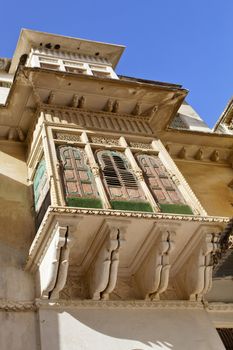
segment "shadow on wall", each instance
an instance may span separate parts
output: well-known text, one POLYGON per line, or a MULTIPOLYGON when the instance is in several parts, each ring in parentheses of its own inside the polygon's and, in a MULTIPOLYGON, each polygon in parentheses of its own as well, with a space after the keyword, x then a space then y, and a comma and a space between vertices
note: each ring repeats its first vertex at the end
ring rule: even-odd
POLYGON ((159 316, 156 316, 156 311, 148 310, 138 310, 84 309, 61 311, 49 309, 41 309, 39 312, 41 343, 41 350, 94 350, 153 350, 173 350, 175 346, 167 339, 170 338, 167 326, 165 328, 166 318, 162 323, 164 328, 161 332, 161 325, 158 330, 159 316))
POLYGON ((81 308, 76 309, 70 307, 65 310, 51 309, 40 309, 41 344, 42 344, 41 350, 94 350, 150 350, 154 349, 175 350, 182 349, 197 350, 223 350, 222 344, 216 332, 204 311, 200 310, 187 310, 133 309, 81 308), (182 336, 181 332, 186 335, 182 336))
MULTIPOLYGON (((34 224, 32 210, 32 199, 30 187, 5 175, 0 174, 0 241, 10 245, 15 248, 24 250, 26 255, 31 243, 34 236, 34 224)), ((1 168, 0 171, 1 174, 1 168)))
POLYGON ((34 227, 30 209, 30 192, 28 186, 9 177, 0 174, 0 298, 12 300, 30 300, 34 298, 34 277, 23 270, 23 269, 34 234, 34 227))

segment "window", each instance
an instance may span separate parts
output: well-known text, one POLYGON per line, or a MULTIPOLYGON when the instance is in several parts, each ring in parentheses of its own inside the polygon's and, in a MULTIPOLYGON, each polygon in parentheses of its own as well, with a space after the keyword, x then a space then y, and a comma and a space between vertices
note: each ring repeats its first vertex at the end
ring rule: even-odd
POLYGON ((175 184, 170 177, 165 167, 162 163, 158 156, 152 156, 143 154, 141 155, 137 155, 137 159, 143 171, 145 178, 146 182, 148 183, 149 187, 153 194, 155 199, 159 204, 162 211, 169 212, 174 212, 188 214, 192 214, 191 209, 187 206, 185 201, 182 195, 175 184))
POLYGON ((111 73, 108 68, 109 67, 104 66, 90 65, 89 66, 93 75, 95 76, 102 77, 111 78, 111 73))
POLYGON ((92 173, 89 166, 87 164, 85 155, 84 151, 80 148, 69 146, 58 146, 58 155, 61 165, 61 171, 65 194, 66 200, 68 205, 72 206, 89 207, 101 207, 101 200, 95 200, 98 196, 92 173))
POLYGON ((39 63, 41 68, 57 70, 59 70, 59 66, 60 67, 57 59, 50 58, 46 57, 39 57, 39 62, 41 63, 39 63))
POLYGON ((82 74, 87 74, 87 70, 84 65, 83 63, 74 62, 70 61, 63 61, 64 67, 65 67, 65 71, 73 73, 82 74))
POLYGON ((40 67, 44 69, 48 69, 55 70, 77 74, 82 74, 109 78, 118 79, 116 74, 110 65, 104 63, 96 64, 89 63, 88 61, 93 61, 93 57, 85 56, 86 57, 76 55, 78 59, 74 59, 75 55, 67 52, 62 58, 60 54, 58 58, 56 54, 57 53, 46 49, 46 53, 42 53, 40 49, 32 49, 27 62, 27 66, 36 67, 40 67))
POLYGON ((47 209, 50 204, 49 183, 49 181, 46 169, 45 159, 43 158, 42 158, 39 163, 36 169, 33 181, 34 202, 36 215, 36 227, 38 228, 44 216, 47 209))
POLYGON ((128 162, 126 158, 123 154, 119 152, 109 151, 100 151, 96 154, 101 167, 104 184, 110 199, 111 204, 113 209, 131 210, 146 211, 152 211, 151 206, 146 201, 145 197, 135 176, 131 170, 128 162))

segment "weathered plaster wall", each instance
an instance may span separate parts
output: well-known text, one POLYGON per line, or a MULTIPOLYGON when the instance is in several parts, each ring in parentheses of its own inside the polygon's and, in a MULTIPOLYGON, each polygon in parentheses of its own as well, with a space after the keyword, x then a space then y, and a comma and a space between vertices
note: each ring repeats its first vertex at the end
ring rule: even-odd
POLYGON ((179 350, 183 349, 196 350, 223 350, 224 348, 206 312, 202 310, 169 310, 151 309, 147 310, 133 309, 79 309, 62 309, 58 310, 40 309, 40 316, 41 338, 41 350, 80 350, 91 350, 95 349, 106 350, 137 350, 166 349, 179 350))
POLYGON ((0 298, 5 298, 26 300, 30 300, 34 295, 34 289, 32 276, 22 270, 34 234, 33 221, 31 210, 31 204, 32 206, 30 191, 27 181, 27 172, 25 160, 25 149, 14 144, 6 145, 1 144, 0 147, 0 298))
POLYGON ((208 302, 209 301, 228 302, 233 302, 233 281, 232 276, 227 276, 229 277, 221 278, 214 278, 213 281, 212 287, 210 291, 207 295, 208 302))
POLYGON ((39 350, 39 340, 36 335, 36 324, 35 320, 36 316, 34 312, 18 312, 0 311, 0 350, 39 350))
POLYGON ((229 167, 220 166, 212 164, 211 165, 184 161, 175 161, 178 167, 186 179, 190 186, 205 209, 209 215, 226 216, 233 216, 233 189, 228 186, 228 185, 233 178, 233 169, 229 167))

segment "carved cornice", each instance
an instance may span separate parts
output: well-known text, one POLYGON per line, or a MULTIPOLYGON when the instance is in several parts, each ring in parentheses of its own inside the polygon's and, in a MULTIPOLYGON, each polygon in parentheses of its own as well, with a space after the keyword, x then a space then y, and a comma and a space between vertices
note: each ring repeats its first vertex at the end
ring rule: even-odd
POLYGON ((34 311, 36 310, 36 306, 34 302, 32 301, 20 301, 4 300, 0 300, 0 311, 9 311, 13 312, 26 311, 34 311))
POLYGON ((36 306, 39 308, 72 308, 103 309, 164 309, 203 309, 204 305, 200 302, 192 302, 184 300, 180 301, 143 301, 137 300, 123 301, 99 300, 101 301, 85 300, 59 300, 52 302, 48 301, 44 301, 37 299, 36 302, 36 306))
POLYGON ((35 311, 41 308, 60 308, 103 309, 172 309, 204 309, 208 312, 233 312, 233 303, 211 302, 204 302, 206 303, 198 302, 193 302, 185 300, 176 300, 152 301, 136 300, 122 301, 102 300, 98 301, 88 300, 55 300, 53 301, 37 299, 34 301, 25 301, 3 300, 0 301, 0 311, 15 312, 22 312, 35 311))
POLYGON ((209 147, 202 145, 179 144, 174 142, 172 143, 166 143, 166 148, 171 157, 177 161, 184 161, 193 162, 203 164, 210 164, 222 166, 231 165, 232 150, 228 148, 219 147, 217 148, 213 147, 209 147))
POLYGON ((155 301, 133 300, 120 301, 116 300, 102 300, 98 301, 92 300, 54 300, 53 302, 46 300, 37 299, 34 301, 26 301, 4 300, 0 300, 0 311, 17 312, 37 311, 40 308, 68 308, 91 309, 165 309, 169 310, 180 309, 204 309, 208 312, 233 312, 233 303, 204 302, 204 304, 201 302, 194 302, 186 300, 165 300, 155 301))
POLYGON ((64 207, 58 206, 56 207, 49 207, 49 212, 57 214, 68 214, 95 215, 99 215, 106 216, 134 218, 141 218, 157 220, 179 221, 201 222, 204 223, 228 223, 231 219, 227 217, 213 216, 205 216, 185 215, 175 214, 157 213, 135 212, 125 211, 121 211, 106 209, 83 209, 71 207, 64 207))
POLYGON ((78 108, 67 106, 55 105, 50 105, 43 103, 40 105, 41 111, 52 111, 54 110, 64 112, 73 112, 89 114, 98 115, 103 115, 111 117, 112 116, 122 117, 125 118, 125 117, 130 118, 133 120, 136 120, 149 121, 149 117, 145 115, 135 115, 123 113, 115 112, 111 112, 102 110, 96 111, 98 110, 91 110, 82 108, 78 108))
POLYGON ((208 305, 205 305, 207 311, 210 312, 233 312, 233 303, 214 302, 209 302, 211 303, 205 303, 208 305))
POLYGON ((55 105, 43 104, 41 107, 41 111, 44 115, 45 123, 48 125, 53 125, 64 126, 64 122, 67 126, 72 125, 72 128, 77 127, 85 128, 104 131, 110 131, 130 134, 153 135, 153 132, 149 124, 148 118, 144 116, 135 116, 135 115, 119 113, 118 111, 114 112, 98 111, 94 111, 82 108, 64 107, 59 106, 55 105))

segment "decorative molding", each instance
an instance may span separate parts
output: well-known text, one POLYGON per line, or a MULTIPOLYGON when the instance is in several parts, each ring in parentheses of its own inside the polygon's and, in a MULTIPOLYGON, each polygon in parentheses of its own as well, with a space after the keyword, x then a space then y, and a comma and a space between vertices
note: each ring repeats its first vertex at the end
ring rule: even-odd
POLYGON ((206 310, 209 312, 233 312, 233 303, 214 302, 213 302, 206 302, 205 305, 206 310))
POLYGON ((156 220, 160 220, 162 219, 170 221, 189 221, 193 222, 214 223, 228 223, 230 220, 230 217, 208 216, 182 215, 178 214, 154 213, 139 212, 121 211, 114 210, 108 209, 83 209, 71 207, 63 207, 59 206, 55 207, 49 206, 49 213, 68 214, 97 215, 121 217, 143 218, 156 220))
POLYGON ((33 53, 45 55, 49 55, 51 58, 51 56, 55 58, 55 57, 60 58, 66 60, 77 60, 83 62, 97 63, 101 64, 105 64, 110 65, 110 64, 106 58, 94 56, 84 55, 73 52, 60 50, 56 50, 38 47, 39 48, 33 48, 33 53))
POLYGON ((88 111, 83 109, 83 105, 78 104, 79 109, 68 107, 53 106, 43 105, 42 110, 44 113, 45 121, 50 124, 56 124, 62 125, 66 124, 66 127, 70 125, 85 128, 99 130, 107 130, 113 132, 128 133, 148 135, 152 135, 153 132, 149 125, 147 117, 139 116, 126 115, 118 113, 118 107, 117 100, 113 106, 113 112, 99 111, 88 111))
POLYGON ((64 308, 97 309, 148 309, 186 309, 205 309, 208 313, 217 312, 226 312, 233 313, 233 303, 213 302, 193 302, 185 300, 163 300, 157 301, 131 300, 121 301, 102 300, 98 301, 88 300, 68 299, 70 300, 61 299, 52 301, 48 300, 37 299, 34 301, 26 301, 4 300, 0 300, 0 311, 13 312, 22 312, 35 311, 41 308, 64 308))
POLYGON ((38 308, 72 308, 103 309, 168 309, 166 310, 173 309, 203 309, 204 307, 203 303, 199 302, 193 302, 185 300, 169 301, 142 301, 138 300, 126 301, 120 301, 102 300, 98 301, 88 300, 54 300, 54 302, 37 299, 35 303, 38 308))
POLYGON ((55 134, 55 138, 58 140, 70 141, 77 142, 82 142, 80 136, 81 135, 68 133, 56 132, 55 134))
POLYGON ((137 142, 131 141, 129 142, 130 146, 131 147, 141 149, 152 149, 152 147, 150 143, 137 142))
POLYGON ((114 145, 119 146, 119 139, 114 138, 100 137, 95 136, 91 137, 91 143, 101 144, 108 145, 114 145))
POLYGON ((23 301, 5 300, 0 300, 0 311, 14 312, 18 312, 35 311, 37 307, 33 301, 23 301))
POLYGON ((207 163, 221 166, 224 165, 230 165, 231 163, 232 150, 228 148, 222 148, 216 149, 213 147, 202 146, 186 144, 170 143, 170 142, 165 145, 167 150, 171 157, 177 161, 186 161, 190 162, 191 161, 197 163, 203 164, 207 163))

